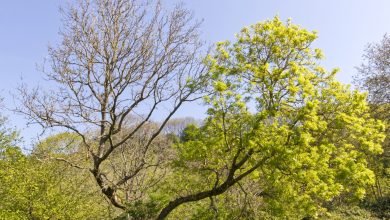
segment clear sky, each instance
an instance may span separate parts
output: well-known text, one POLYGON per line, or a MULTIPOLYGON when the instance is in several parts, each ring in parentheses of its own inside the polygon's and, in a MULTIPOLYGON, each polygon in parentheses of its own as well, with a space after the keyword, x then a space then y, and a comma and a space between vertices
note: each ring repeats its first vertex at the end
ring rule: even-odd
MULTIPOLYGON (((186 7, 193 11, 196 18, 204 20, 202 28, 203 38, 210 43, 223 40, 230 39, 244 26, 268 19, 278 15, 284 20, 291 17, 294 24, 298 24, 305 28, 318 31, 319 37, 314 46, 323 49, 326 59, 321 64, 330 69, 338 66, 341 70, 338 76, 339 80, 346 83, 351 82, 351 76, 357 72, 354 67, 360 64, 364 48, 367 43, 379 41, 386 32, 390 32, 390 0, 384 0, 250 0, 183 0, 186 7)), ((58 7, 67 1, 53 0, 0 0, 0 91, 5 99, 4 104, 11 108, 15 105, 10 93, 15 93, 15 90, 22 77, 24 83, 30 84, 45 83, 42 79, 42 74, 36 70, 36 64, 41 64, 47 54, 46 49, 49 43, 54 44, 59 41, 58 33, 61 23, 58 7)), ((18 127, 27 141, 37 134, 37 130, 33 128, 26 128, 25 121, 21 116, 16 116, 11 112, 6 112, 12 124, 18 127)), ((177 116, 193 116, 197 118, 203 117, 203 111, 200 107, 186 106, 177 116)), ((178 0, 164 0, 164 5, 173 5, 178 0)))

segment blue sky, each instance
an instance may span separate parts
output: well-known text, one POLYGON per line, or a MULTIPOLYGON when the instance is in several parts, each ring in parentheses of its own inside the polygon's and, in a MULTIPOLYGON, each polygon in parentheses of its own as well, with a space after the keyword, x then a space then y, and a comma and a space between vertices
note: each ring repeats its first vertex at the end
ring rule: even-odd
MULTIPOLYGON (((314 46, 323 49, 326 59, 321 63, 328 69, 339 67, 341 71, 338 76, 339 80, 345 83, 351 82, 351 76, 357 72, 354 67, 360 64, 364 48, 367 43, 379 41, 386 32, 390 32, 390 1, 386 0, 287 0, 184 0, 186 7, 193 11, 197 19, 204 19, 202 27, 203 38, 210 43, 230 39, 244 26, 268 19, 278 15, 284 20, 291 17, 294 24, 298 24, 307 29, 318 31, 319 37, 314 46)), ((41 64, 46 54, 48 43, 54 44, 59 41, 58 31, 61 26, 60 16, 58 7, 68 1, 52 0, 37 0, 33 1, 21 0, 1 0, 0 10, 0 90, 5 100, 3 104, 11 108, 15 104, 9 93, 14 92, 22 77, 24 83, 30 84, 45 83, 42 79, 42 74, 36 70, 36 64, 41 64)), ((26 128, 25 121, 22 117, 16 116, 10 112, 6 112, 13 125, 19 128, 27 142, 38 133, 36 128, 26 128)), ((188 115, 200 118, 204 116, 202 107, 186 106, 177 116, 183 116, 188 115)), ((178 0, 164 0, 164 5, 173 5, 178 0)))

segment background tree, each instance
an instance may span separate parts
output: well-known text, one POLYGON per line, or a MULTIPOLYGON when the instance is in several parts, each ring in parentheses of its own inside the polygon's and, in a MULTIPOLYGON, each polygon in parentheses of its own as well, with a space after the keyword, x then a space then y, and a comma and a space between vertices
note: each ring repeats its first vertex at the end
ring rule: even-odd
POLYGON ((57 90, 44 93, 37 89, 31 91, 24 87, 20 87, 21 101, 24 107, 17 110, 29 117, 31 123, 38 123, 44 128, 63 128, 78 135, 81 141, 89 163, 84 167, 77 163, 72 165, 89 169, 101 190, 114 206, 121 209, 126 209, 127 198, 123 186, 143 175, 147 170, 156 168, 156 157, 151 155, 156 149, 161 150, 168 147, 156 143, 164 127, 177 110, 186 102, 194 100, 204 80, 202 74, 203 66, 198 57, 202 45, 198 37, 199 23, 193 21, 191 14, 180 5, 168 12, 162 8, 160 2, 131 0, 100 0, 92 1, 84 0, 63 11, 63 27, 61 31, 62 42, 58 46, 49 48, 49 70, 45 72, 48 80, 56 83, 57 90), (134 147, 132 140, 138 141, 136 149, 137 155, 129 155, 124 163, 133 165, 123 172, 119 172, 111 165, 113 157, 134 147), (151 123, 156 118, 162 123, 151 123), (147 135, 141 134, 147 130, 147 135), (142 136, 142 142, 137 140, 142 136))
MULTIPOLYGON (((388 35, 385 35, 381 41, 377 43, 372 43, 367 46, 363 56, 364 62, 357 68, 358 72, 354 79, 355 85, 361 89, 368 92, 368 100, 370 104, 370 112, 372 116, 385 122, 388 126, 390 122, 390 39, 388 35)), ((390 209, 389 205, 390 199, 390 141, 390 129, 387 125, 386 134, 386 139, 383 145, 384 152, 380 155, 370 158, 370 165, 377 176, 376 184, 371 189, 372 196, 377 202, 378 207, 375 208, 378 213, 382 213, 382 217, 386 218, 390 217, 390 209)))
MULTIPOLYGON (((365 187, 374 183, 374 174, 367 166, 366 156, 381 153, 384 125, 379 121, 370 118, 364 95, 334 80, 335 71, 329 72, 317 64, 322 55, 320 50, 311 48, 311 44, 316 38, 316 34, 289 23, 284 24, 277 17, 272 20, 256 24, 242 29, 235 42, 218 42, 214 54, 205 59, 213 79, 211 83, 214 94, 204 99, 209 104, 208 117, 201 128, 192 127, 186 130, 185 141, 177 145, 178 157, 174 176, 178 183, 170 189, 177 194, 159 214, 159 219, 165 218, 168 214, 182 205, 184 209, 188 210, 189 203, 209 198, 211 207, 217 208, 216 199, 229 198, 223 193, 232 192, 236 189, 261 198, 262 208, 273 216, 301 218, 308 216, 315 216, 322 212, 325 204, 344 194, 351 198, 363 198, 365 194, 365 187), (247 183, 257 185, 250 191, 245 190, 247 183)), ((237 217, 236 213, 232 211, 230 217, 237 217)), ((184 213, 179 208, 176 213, 184 213)))
POLYGON ((368 44, 365 50, 365 54, 363 56, 364 61, 358 69, 357 67, 358 73, 355 77, 354 82, 357 86, 363 90, 368 91, 369 96, 368 98, 370 103, 377 105, 383 105, 387 107, 381 111, 388 112, 389 108, 390 98, 390 94, 389 90, 390 86, 390 36, 384 35, 383 39, 378 43, 374 43, 368 44))
MULTIPOLYGON (((100 219, 104 219, 109 217, 109 213, 108 206, 101 195, 97 190, 90 177, 72 167, 64 166, 64 163, 53 160, 42 160, 44 154, 49 155, 48 147, 42 145, 54 144, 52 138, 47 139, 34 149, 45 147, 46 149, 45 153, 41 152, 39 156, 35 154, 25 155, 18 146, 18 137, 17 132, 12 129, 7 128, 6 121, 3 117, 0 123, 0 195, 1 199, 0 204, 0 219, 85 219, 89 218, 100 219)), ((56 147, 61 142, 57 136, 56 147)), ((61 154, 57 151, 51 151, 50 153, 61 154)), ((61 157, 66 156, 62 153, 61 157)))

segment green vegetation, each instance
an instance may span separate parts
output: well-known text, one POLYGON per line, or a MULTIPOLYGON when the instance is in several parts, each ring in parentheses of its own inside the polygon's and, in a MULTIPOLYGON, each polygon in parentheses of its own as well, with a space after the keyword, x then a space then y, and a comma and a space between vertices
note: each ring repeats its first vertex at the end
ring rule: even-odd
MULTIPOLYGON (((222 219, 243 217, 257 219, 260 211, 275 217, 289 216, 293 218, 316 217, 326 212, 325 207, 341 197, 351 201, 363 199, 366 193, 366 187, 375 184, 375 174, 369 169, 367 159, 382 152, 381 144, 384 138, 384 126, 380 121, 370 118, 369 107, 365 101, 365 95, 350 89, 334 80, 335 71, 327 72, 315 62, 322 57, 319 49, 311 50, 310 45, 317 35, 290 23, 284 24, 277 18, 274 19, 245 28, 237 36, 237 42, 222 42, 217 44, 216 52, 208 57, 206 61, 212 75, 213 94, 204 98, 210 106, 208 112, 209 116, 201 128, 189 127, 185 132, 183 142, 177 144, 178 158, 175 164, 181 182, 185 183, 182 190, 184 196, 172 201, 195 201, 220 195, 228 191, 227 195, 223 195, 218 199, 221 206, 228 206, 226 215, 219 213, 205 213, 205 207, 198 209, 206 216, 222 215, 222 219), (243 201, 236 201, 241 197, 252 197, 253 202, 243 201), (260 207, 253 208, 252 204, 262 204, 260 207)), ((175 191, 179 188, 180 184, 175 184, 175 191)))
MULTIPOLYGON (((0 194, 1 198, 0 209, 0 219, 108 219, 110 208, 98 191, 87 172, 81 173, 61 162, 44 158, 47 155, 39 154, 24 155, 19 148, 14 145, 15 138, 14 133, 5 133, 2 136, 0 168, 0 183, 1 187, 0 194)), ((34 150, 50 142, 56 146, 60 145, 67 133, 48 138, 44 143, 38 145, 34 150), (57 139, 56 143, 52 143, 53 139, 57 139)), ((58 156, 67 156, 65 155, 55 154, 58 156)))
POLYGON ((389 85, 383 85, 383 79, 389 79, 388 72, 382 73, 388 63, 383 62, 381 67, 369 65, 387 54, 378 55, 389 41, 386 36, 382 44, 370 46, 356 82, 365 93, 350 88, 334 79, 338 69, 328 71, 318 64, 323 57, 320 49, 311 47, 318 35, 288 21, 283 23, 278 17, 243 28, 236 36, 236 40, 219 42, 209 54, 202 54, 202 45, 198 33, 199 26, 185 9, 178 7, 169 12, 161 10, 160 5, 151 3, 135 7, 131 0, 95 1, 80 1, 79 7, 73 6, 65 13, 65 31, 61 32, 63 41, 58 47, 49 49, 50 65, 47 78, 58 85, 58 93, 44 93, 24 87, 19 90, 23 106, 16 110, 47 129, 58 128, 64 129, 35 144, 27 154, 20 149, 17 132, 8 128, 6 119, 0 119, 0 219, 263 219, 372 219, 389 218, 390 191, 389 144, 389 85), (201 98, 208 107, 206 119, 198 122, 190 118, 172 119, 173 115, 183 104, 201 98), (163 109, 160 122, 150 120, 158 113, 157 109, 163 109), (144 9, 154 8, 150 17, 144 15, 144 9), (372 74, 376 67, 380 74, 372 74))

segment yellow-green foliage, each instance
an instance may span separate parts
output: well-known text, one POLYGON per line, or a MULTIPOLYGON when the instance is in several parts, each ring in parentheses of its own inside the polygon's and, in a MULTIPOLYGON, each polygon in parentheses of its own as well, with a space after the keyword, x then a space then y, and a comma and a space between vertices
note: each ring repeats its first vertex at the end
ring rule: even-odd
MULTIPOLYGON (((24 155, 18 147, 1 144, 0 149, 0 219, 104 219, 108 218, 107 206, 104 200, 90 178, 87 171, 83 171, 70 167, 65 163, 48 158, 45 156, 53 155, 65 157, 70 156, 63 151, 62 156, 58 149, 66 144, 64 143, 71 138, 71 134, 64 133, 49 138, 36 147, 33 155, 24 155)), ((5 140, 1 136, 0 140, 5 140)))
POLYGON ((251 157, 235 175, 245 172, 260 161, 265 162, 242 182, 250 182, 255 186, 250 193, 259 193, 263 210, 274 216, 316 216, 325 211, 322 207, 323 203, 331 201, 342 193, 352 198, 362 199, 365 195, 366 187, 375 181, 374 173, 367 167, 366 156, 382 153, 381 143, 384 139, 384 124, 369 117, 365 95, 351 89, 335 80, 336 69, 329 72, 317 64, 323 56, 320 49, 312 48, 311 43, 317 38, 316 33, 304 29, 290 22, 284 23, 276 16, 273 20, 258 23, 242 29, 234 42, 225 41, 217 44, 214 54, 207 57, 205 61, 211 70, 213 94, 204 99, 210 107, 208 111, 209 116, 202 127, 188 130, 188 140, 177 146, 180 158, 177 163, 181 173, 182 191, 193 192, 213 187, 215 183, 224 179, 237 152, 242 151, 241 158, 253 150, 251 157))

